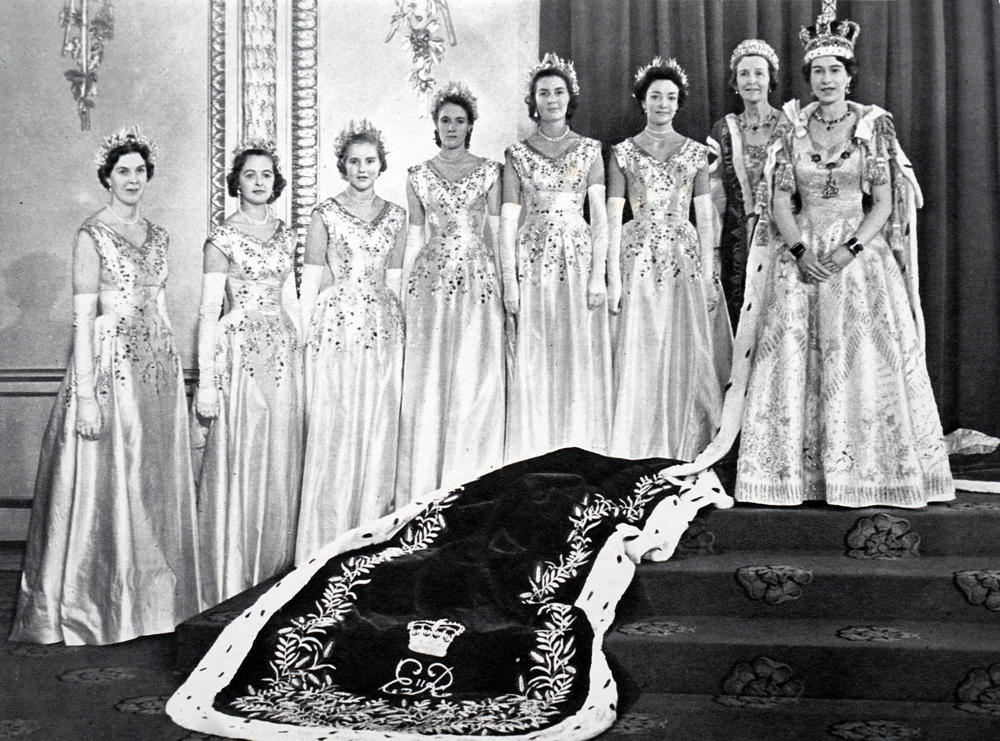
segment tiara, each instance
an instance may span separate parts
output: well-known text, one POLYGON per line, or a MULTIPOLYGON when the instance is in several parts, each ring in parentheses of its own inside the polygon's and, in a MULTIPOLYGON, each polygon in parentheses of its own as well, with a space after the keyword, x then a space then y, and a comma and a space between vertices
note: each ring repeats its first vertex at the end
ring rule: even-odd
POLYGON ((738 44, 733 51, 730 62, 730 67, 733 71, 740 59, 746 56, 759 56, 764 58, 772 67, 775 71, 779 69, 779 62, 775 50, 766 42, 760 39, 746 39, 738 44))
POLYGON ((95 154, 94 163, 102 167, 106 165, 108 156, 112 150, 129 142, 134 142, 144 146, 148 151, 148 160, 149 164, 155 163, 157 152, 157 146, 152 140, 140 133, 137 124, 121 129, 106 137, 95 154))
POLYGON ((459 623, 444 619, 438 620, 420 620, 408 622, 409 640, 408 649, 418 653, 440 657, 444 657, 453 640, 465 631, 464 626, 459 623))
POLYGON ((809 63, 818 57, 827 56, 838 56, 854 59, 854 47, 860 32, 860 27, 856 22, 848 20, 835 22, 835 2, 824 0, 822 11, 816 20, 816 25, 801 29, 799 37, 805 48, 804 62, 809 63))
POLYGON ((564 60, 552 52, 547 52, 542 59, 541 62, 530 69, 527 78, 527 83, 526 87, 530 94, 532 82, 544 72, 549 70, 556 71, 564 75, 568 78, 572 95, 580 95, 580 90, 573 62, 568 60, 564 60))
POLYGON ((360 134, 364 134, 370 137, 376 141, 378 146, 384 154, 388 154, 384 144, 380 130, 374 127, 372 123, 367 119, 362 119, 358 121, 351 119, 346 127, 339 133, 334 142, 334 152, 336 157, 340 159, 352 138, 360 134))
POLYGON ((673 58, 665 60, 661 57, 657 56, 648 64, 638 69, 634 77, 634 83, 637 84, 651 71, 655 69, 667 70, 671 70, 676 73, 680 80, 682 87, 688 88, 688 78, 686 73, 677 61, 673 58))
POLYGON ((264 151, 273 158, 277 159, 276 150, 276 144, 272 139, 260 138, 253 138, 243 141, 236 147, 232 151, 233 158, 250 149, 256 149, 264 151))
POLYGON ((477 98, 464 83, 452 81, 437 91, 431 101, 430 108, 430 112, 433 117, 440 106, 442 105, 445 98, 450 96, 459 98, 466 102, 470 110, 472 119, 477 119, 478 115, 477 98))

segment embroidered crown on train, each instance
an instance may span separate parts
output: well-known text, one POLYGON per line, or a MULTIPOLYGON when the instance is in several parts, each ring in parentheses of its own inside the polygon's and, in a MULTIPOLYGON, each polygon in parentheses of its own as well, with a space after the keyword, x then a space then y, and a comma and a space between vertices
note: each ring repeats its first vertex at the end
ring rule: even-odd
POLYGON ((334 142, 334 153, 337 158, 341 157, 348 143, 354 135, 365 134, 376 141, 380 149, 387 155, 388 151, 385 147, 381 132, 367 119, 356 120, 351 119, 346 127, 339 133, 334 142))
POLYGON ((572 94, 579 95, 580 90, 573 61, 565 60, 551 52, 547 52, 544 56, 540 63, 531 68, 528 74, 526 87, 530 94, 532 81, 543 71, 554 70, 560 72, 568 78, 572 94))
POLYGON ((115 148, 131 141, 146 147, 149 153, 148 160, 151 164, 155 162, 157 151, 156 143, 141 133, 137 125, 121 128, 121 129, 106 137, 95 154, 94 163, 100 166, 104 166, 111 151, 115 148))
POLYGON ((679 63, 673 57, 665 60, 661 57, 657 56, 648 64, 638 69, 634 77, 634 82, 638 83, 641 80, 651 71, 657 69, 670 70, 676 73, 680 80, 682 87, 688 88, 688 78, 686 73, 679 63))
POLYGON ((433 97, 430 104, 430 112, 433 117, 445 98, 450 96, 459 98, 466 102, 471 111, 471 119, 478 119, 478 112, 477 99, 468 86, 461 82, 451 81, 437 91, 433 97))
POLYGON ((848 20, 836 21, 835 10, 836 1, 824 0, 822 11, 816 20, 816 25, 801 29, 799 36, 805 48, 804 62, 809 63, 816 58, 826 56, 837 56, 850 59, 854 59, 854 48, 861 28, 856 22, 848 20))
POLYGON ((738 44, 731 55, 730 64, 731 71, 735 68, 740 59, 746 56, 759 56, 765 59, 771 66, 775 70, 780 69, 778 57, 774 49, 765 41, 761 39, 746 39, 738 44))
POLYGON ((438 620, 420 620, 408 622, 409 640, 409 649, 415 652, 444 658, 453 640, 465 631, 464 626, 459 623, 445 619, 438 620))

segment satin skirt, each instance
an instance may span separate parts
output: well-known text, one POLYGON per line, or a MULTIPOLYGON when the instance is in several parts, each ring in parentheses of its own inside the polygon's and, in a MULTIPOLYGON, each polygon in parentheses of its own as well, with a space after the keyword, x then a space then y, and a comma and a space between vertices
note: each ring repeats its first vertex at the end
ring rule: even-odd
POLYGON ((505 454, 506 461, 517 461, 564 447, 578 447, 597 452, 606 452, 612 416, 611 399, 612 388, 611 357, 608 313, 605 301, 595 309, 588 309, 587 296, 590 268, 590 233, 582 219, 573 219, 564 224, 556 222, 550 227, 528 222, 518 236, 520 303, 512 345, 505 454))
POLYGON ((315 550, 345 531, 393 510, 402 376, 403 338, 398 304, 381 307, 380 331, 368 334, 366 341, 357 341, 348 333, 345 337, 342 317, 356 302, 348 296, 338 298, 337 289, 329 289, 319 298, 311 325, 306 351, 307 403, 307 430, 302 495, 296 547, 296 564, 306 561, 315 550))
POLYGON ((220 321, 215 370, 220 383, 219 414, 209 425, 198 487, 199 537, 204 598, 212 606, 289 568, 293 563, 302 476, 304 445, 304 387, 301 351, 294 326, 282 313, 234 310, 220 321))
POLYGON ((462 484, 503 464, 505 402, 504 313, 495 278, 489 291, 469 275, 464 289, 451 294, 444 290, 430 291, 424 282, 414 287, 408 295, 406 310, 406 334, 396 506, 402 506, 417 496, 445 486, 462 484))
POLYGON ((116 643, 144 635, 166 633, 202 609, 196 543, 196 508, 189 447, 186 398, 180 364, 169 328, 158 320, 104 314, 95 322, 95 374, 104 427, 98 440, 84 440, 76 434, 77 404, 72 360, 62 384, 43 438, 19 600, 10 640, 73 645, 116 643))
POLYGON ((623 291, 620 314, 612 319, 613 343, 614 412, 610 446, 611 455, 627 458, 663 457, 684 460, 692 460, 713 437, 720 423, 724 389, 731 361, 732 337, 720 286, 712 296, 703 283, 697 238, 693 228, 669 230, 653 222, 632 222, 627 226, 622 248, 623 291))
MULTIPOLYGON (((879 234, 846 267, 822 284, 802 282, 794 260, 785 250, 774 262, 759 336, 748 384, 735 493, 740 501, 788 505, 814 499, 849 507, 875 506, 923 507, 927 502, 954 499, 954 490, 940 422, 902 273, 885 239, 879 234)), ((861 216, 851 219, 828 218, 805 211, 797 218, 806 242, 817 246, 820 257, 835 248, 855 232, 861 216)))

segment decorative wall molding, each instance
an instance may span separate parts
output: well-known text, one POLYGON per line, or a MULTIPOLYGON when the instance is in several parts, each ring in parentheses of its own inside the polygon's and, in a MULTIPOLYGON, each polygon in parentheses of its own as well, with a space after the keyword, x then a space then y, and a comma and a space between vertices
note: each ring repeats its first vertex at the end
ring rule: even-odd
POLYGON ((242 45, 241 62, 242 69, 241 106, 243 114, 242 137, 244 141, 251 139, 275 140, 277 132, 276 107, 277 81, 277 7, 274 0, 243 0, 241 18, 242 45))
POLYGON ((224 220, 226 189, 226 157, 225 144, 226 120, 226 0, 211 0, 210 12, 209 71, 209 156, 210 169, 209 176, 210 189, 209 230, 224 220))
POLYGON ((301 271, 302 249, 310 216, 317 200, 318 168, 318 23, 317 0, 293 0, 292 15, 292 63, 291 78, 292 137, 291 182, 292 226, 298 235, 297 266, 301 271))

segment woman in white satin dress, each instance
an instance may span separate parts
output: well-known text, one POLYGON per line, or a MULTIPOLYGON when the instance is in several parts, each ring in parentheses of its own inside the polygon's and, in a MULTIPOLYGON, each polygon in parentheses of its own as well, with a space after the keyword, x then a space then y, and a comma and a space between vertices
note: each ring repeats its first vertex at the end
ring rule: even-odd
POLYGON ((573 133, 568 122, 580 96, 573 64, 550 53, 530 72, 527 101, 530 116, 539 124, 536 133, 507 150, 501 218, 501 255, 505 307, 516 320, 509 374, 506 459, 514 462, 566 446, 606 452, 611 419, 611 360, 605 277, 607 242, 604 171, 600 142, 573 133), (590 201, 590 225, 583 217, 584 199, 590 201))
POLYGON ((205 601, 214 605, 286 569, 292 565, 301 484, 304 431, 303 368, 298 326, 300 320, 294 273, 296 234, 272 214, 270 204, 280 196, 284 185, 272 142, 253 141, 238 148, 228 179, 230 195, 240 197, 240 208, 212 230, 204 246, 204 269, 198 340, 199 385, 195 399, 196 415, 209 427, 198 483, 200 556, 205 601), (224 297, 229 307, 220 321, 219 317, 224 297))
POLYGON ((195 492, 192 478, 186 400, 181 364, 166 310, 164 289, 168 273, 166 230, 142 217, 139 206, 155 166, 155 145, 134 128, 108 136, 98 155, 98 178, 110 194, 110 204, 86 220, 78 231, 73 256, 74 351, 45 432, 39 462, 20 593, 10 640, 73 645, 115 643, 150 634, 166 633, 202 609, 196 542, 195 492))
POLYGON ((437 92, 431 107, 439 153, 430 160, 410 168, 407 189, 410 223, 404 262, 404 301, 406 328, 399 458, 396 490, 398 507, 416 496, 447 485, 458 485, 500 465, 503 459, 505 398, 504 317, 497 259, 501 164, 471 154, 468 148, 477 114, 477 99, 463 84, 451 83, 437 92))
POLYGON ((306 342, 307 432, 302 495, 296 547, 296 562, 301 563, 326 542, 365 521, 378 518, 393 509, 399 423, 404 327, 398 294, 405 235, 406 210, 377 196, 374 182, 386 168, 385 149, 380 132, 367 121, 350 124, 336 139, 335 148, 339 170, 349 187, 316 207, 307 237, 301 296, 306 342), (317 294, 324 276, 332 277, 332 285, 317 294))

